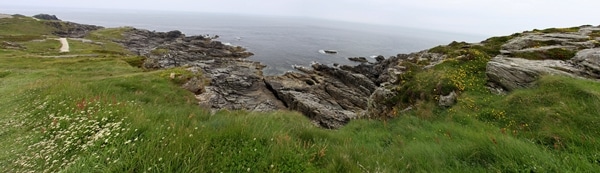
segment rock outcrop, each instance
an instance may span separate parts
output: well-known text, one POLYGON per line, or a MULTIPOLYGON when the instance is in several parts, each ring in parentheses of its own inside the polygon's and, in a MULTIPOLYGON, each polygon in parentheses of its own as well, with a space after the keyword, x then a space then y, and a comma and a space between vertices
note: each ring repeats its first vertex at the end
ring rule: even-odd
POLYGON ((283 101, 290 109, 300 111, 313 120, 317 124, 323 127, 330 128, 337 128, 347 123, 349 120, 357 117, 357 113, 366 109, 368 100, 367 99, 377 87, 372 80, 361 74, 355 73, 338 68, 328 66, 321 64, 313 64, 311 69, 301 67, 297 67, 300 72, 291 72, 287 73, 282 76, 268 76, 265 81, 270 89, 273 90, 277 97, 283 101))
POLYGON ((583 71, 583 74, 588 76, 592 78, 600 79, 600 48, 594 48, 590 49, 586 49, 579 51, 576 55, 572 60, 572 61, 576 66, 577 67, 583 71))
POLYGON ((509 91, 520 88, 525 88, 530 86, 542 75, 550 74, 574 76, 573 73, 580 73, 580 70, 571 64, 561 60, 529 60, 521 58, 513 58, 501 56, 498 56, 494 58, 487 64, 486 73, 490 82, 492 82, 504 90, 509 91))
POLYGON ((454 91, 449 94, 444 96, 440 96, 440 97, 438 101, 438 105, 444 107, 450 107, 456 104, 457 97, 458 95, 454 91))
POLYGON ((487 65, 486 73, 492 90, 501 92, 511 91, 515 89, 529 87, 542 75, 563 75, 575 77, 590 78, 598 79, 600 76, 600 52, 598 38, 590 34, 596 32, 600 32, 600 27, 584 26, 579 28, 577 32, 550 33, 538 32, 526 32, 502 45, 502 55, 493 58, 487 65))
POLYGON ((351 57, 349 58, 348 59, 348 60, 361 63, 366 63, 369 61, 364 57, 351 57))
POLYGON ((263 65, 259 63, 243 59, 253 54, 244 50, 244 48, 224 45, 220 42, 201 36, 186 36, 179 31, 161 32, 156 32, 139 29, 132 29, 124 34, 125 39, 118 41, 131 51, 147 58, 143 66, 149 69, 157 69, 187 66, 189 70, 195 73, 202 73, 205 79, 192 79, 182 86, 184 88, 197 94, 197 98, 201 106, 215 110, 222 109, 260 111, 269 111, 281 109, 285 109, 284 104, 274 96, 264 83, 264 77, 262 74, 263 65), (201 83, 209 83, 209 85, 202 88, 197 87, 204 85, 201 83))
POLYGON ((175 67, 185 65, 193 65, 202 66, 206 64, 204 61, 208 61, 228 59, 244 58, 254 55, 243 48, 238 46, 227 46, 218 41, 213 41, 212 39, 201 36, 186 36, 179 31, 161 32, 155 32, 134 28, 124 34, 125 39, 118 41, 131 51, 139 55, 143 55, 149 57, 144 66, 147 68, 154 69, 175 67))
POLYGON ((82 38, 87 35, 92 31, 99 30, 97 29, 102 29, 103 27, 92 25, 88 25, 75 23, 71 22, 55 21, 48 21, 45 23, 51 27, 55 28, 55 31, 52 33, 55 35, 66 38, 82 38))
POLYGON ((44 20, 48 20, 59 21, 61 20, 57 18, 56 15, 42 14, 39 14, 32 16, 34 18, 44 20))
MULTIPOLYGON (((100 26, 81 24, 72 22, 62 21, 54 15, 44 14, 33 15, 33 18, 43 20, 44 23, 54 29, 53 34, 60 37, 69 38, 82 38, 87 35, 92 31, 104 28, 100 26)), ((19 14, 14 16, 20 16, 19 14)), ((24 17, 26 16, 21 16, 24 17)))
POLYGON ((210 85, 205 87, 205 92, 196 96, 200 104, 206 107, 213 109, 247 110, 254 111, 269 111, 285 109, 284 103, 277 99, 267 87, 264 81, 264 77, 262 74, 263 65, 257 62, 237 59, 229 60, 217 60, 201 65, 206 77, 210 79, 210 85))
POLYGON ((401 54, 385 59, 381 56, 376 63, 362 63, 356 66, 351 66, 345 65, 337 67, 330 67, 326 65, 315 63, 310 68, 302 67, 295 67, 300 72, 291 72, 287 73, 282 76, 274 76, 266 77, 266 82, 270 88, 275 92, 277 97, 285 103, 289 109, 300 111, 312 119, 314 123, 322 127, 329 128, 338 128, 342 126, 352 119, 359 118, 373 118, 387 116, 390 114, 394 106, 387 102, 388 99, 394 97, 397 93, 385 87, 385 86, 399 83, 397 76, 408 70, 402 65, 403 61, 437 63, 443 61, 445 56, 438 54, 423 51, 418 53, 408 54, 401 54))

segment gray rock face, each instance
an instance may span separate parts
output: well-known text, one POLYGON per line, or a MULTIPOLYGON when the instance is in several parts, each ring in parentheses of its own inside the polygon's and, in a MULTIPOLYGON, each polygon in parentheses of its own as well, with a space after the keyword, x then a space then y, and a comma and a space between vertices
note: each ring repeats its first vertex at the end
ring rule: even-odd
POLYGON ((213 109, 247 110, 254 111, 270 111, 274 110, 285 109, 285 105, 278 99, 274 95, 266 86, 261 71, 264 66, 257 62, 242 60, 231 60, 229 61, 215 62, 204 67, 205 75, 211 79, 211 84, 205 88, 205 92, 196 96, 200 104, 213 109))
POLYGON ((596 78, 600 78, 600 48, 595 48, 598 44, 590 34, 600 28, 588 26, 579 28, 579 32, 561 33, 525 33, 521 36, 514 38, 502 46, 501 55, 494 58, 487 64, 486 72, 491 90, 497 93, 502 93, 520 88, 529 87, 533 83, 542 75, 563 75, 575 77, 596 78), (552 56, 559 56, 558 59, 562 59, 564 55, 554 55, 551 53, 544 53, 554 49, 577 51, 576 57, 571 58, 567 57, 568 60, 529 60, 518 57, 519 53, 536 52, 540 52, 540 59, 553 58, 552 56))
POLYGON ((454 91, 449 94, 445 96, 440 96, 438 101, 438 105, 444 107, 450 107, 456 104, 457 95, 454 91))
POLYGON ((289 109, 300 111, 312 119, 318 125, 327 128, 338 128, 345 124, 350 120, 356 118, 377 118, 394 116, 392 110, 396 104, 386 101, 398 94, 384 86, 398 83, 397 76, 408 69, 401 64, 405 61, 417 62, 420 61, 431 63, 439 63, 444 60, 445 56, 425 51, 411 54, 402 54, 386 59, 379 59, 374 63, 362 63, 356 66, 347 66, 331 67, 317 63, 312 65, 311 68, 297 67, 298 72, 293 72, 287 73, 282 76, 267 76, 265 81, 270 89, 274 91, 277 97, 285 103, 289 109))
POLYGON ((600 79, 600 48, 595 48, 591 49, 580 50, 572 60, 575 65, 584 71, 584 74, 593 78, 600 79))
POLYGON ((489 81, 498 85, 504 90, 511 91, 515 89, 528 87, 542 75, 549 74, 573 76, 581 71, 571 64, 560 60, 528 60, 520 58, 514 58, 498 56, 489 61, 487 65, 486 72, 489 81))
POLYGON ((265 81, 270 89, 275 93, 277 97, 285 103, 289 109, 300 111, 312 119, 318 125, 327 128, 338 128, 347 123, 349 120, 357 117, 357 113, 366 109, 369 95, 377 88, 373 82, 366 76, 337 68, 319 64, 313 64, 312 69, 298 68, 303 73, 295 72, 290 72, 280 76, 272 76, 266 77, 265 81))

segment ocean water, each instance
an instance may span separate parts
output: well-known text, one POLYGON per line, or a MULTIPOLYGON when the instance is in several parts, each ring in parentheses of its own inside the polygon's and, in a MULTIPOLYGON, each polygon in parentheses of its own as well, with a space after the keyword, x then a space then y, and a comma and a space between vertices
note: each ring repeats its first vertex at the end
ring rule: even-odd
POLYGON ((77 9, 52 9, 45 8, 41 9, 15 7, 1 9, 0 13, 32 15, 42 13, 54 14, 62 20, 108 27, 131 26, 144 29, 160 31, 180 30, 187 35, 202 35, 219 36, 218 40, 224 43, 243 47, 256 54, 248 59, 260 62, 268 66, 264 70, 265 74, 271 75, 283 73, 292 69, 292 65, 308 66, 313 62, 318 62, 326 64, 357 64, 346 59, 350 57, 373 57, 379 55, 387 57, 402 53, 409 53, 431 48, 438 45, 444 45, 454 40, 472 42, 480 41, 482 37, 431 30, 423 30, 393 26, 375 25, 294 17, 279 17, 182 12, 115 10, 77 9), (338 54, 325 54, 322 50, 337 50, 338 54))

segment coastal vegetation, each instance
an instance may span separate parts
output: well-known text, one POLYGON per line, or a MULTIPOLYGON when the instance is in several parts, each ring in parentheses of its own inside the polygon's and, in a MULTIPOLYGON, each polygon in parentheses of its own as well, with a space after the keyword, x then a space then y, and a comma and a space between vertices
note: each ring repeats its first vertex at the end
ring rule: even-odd
MULTIPOLYGON (((114 41, 120 39, 122 33, 131 28, 102 29, 91 32, 86 38, 92 42, 72 41, 71 52, 59 54, 60 44, 44 22, 21 16, 0 19, 0 142, 0 172, 345 172, 593 172, 600 169, 600 82, 561 76, 543 76, 533 87, 516 90, 504 95, 493 94, 486 86, 485 64, 500 53, 500 46, 517 35, 491 38, 475 45, 458 42, 436 47, 429 51, 449 56, 447 60, 431 68, 423 69, 418 61, 406 62, 409 72, 401 75, 394 91, 401 93, 386 102, 395 107, 391 115, 379 118, 351 120, 345 127, 333 130, 316 127, 305 115, 290 111, 256 112, 227 110, 213 111, 199 107, 194 94, 180 87, 184 80, 202 74, 192 74, 180 68, 157 70, 141 69, 144 58, 131 53, 114 41), (438 96, 454 92, 458 92, 457 104, 449 107, 437 106, 438 96), (46 56, 75 55, 61 59, 46 56), (400 111, 410 106, 414 107, 406 111, 400 111)), ((574 30, 573 28, 544 30, 535 32, 561 32, 574 30)), ((552 52, 571 57, 571 52, 552 52)))

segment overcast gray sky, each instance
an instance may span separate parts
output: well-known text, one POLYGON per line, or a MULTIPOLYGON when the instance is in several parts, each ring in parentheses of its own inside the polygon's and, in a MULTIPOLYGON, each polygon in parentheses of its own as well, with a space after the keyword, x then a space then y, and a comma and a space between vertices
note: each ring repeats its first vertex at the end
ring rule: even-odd
POLYGON ((562 27, 577 26, 587 24, 596 25, 600 24, 600 1, 596 0, 105 0, 99 1, 77 0, 3 0, 0 4, 0 10, 5 6, 30 6, 34 4, 39 7, 101 8, 114 9, 133 9, 179 11, 212 12, 288 16, 299 16, 378 24, 392 25, 476 34, 489 35, 505 35, 535 28, 562 27))

